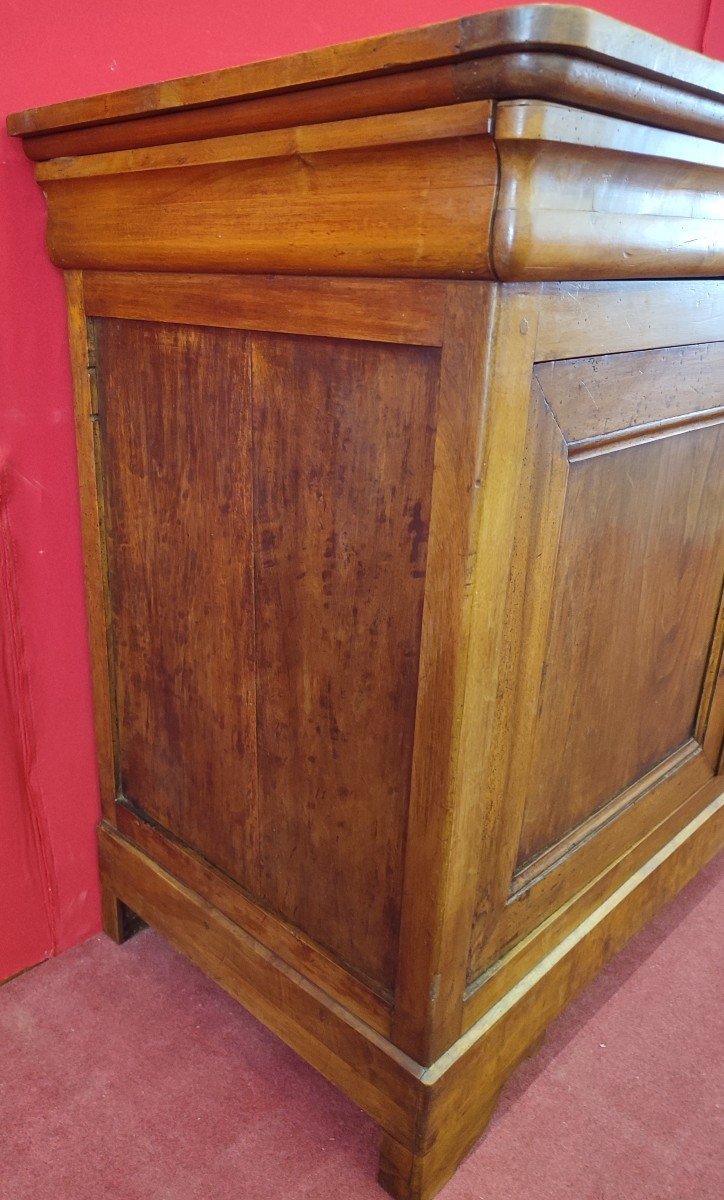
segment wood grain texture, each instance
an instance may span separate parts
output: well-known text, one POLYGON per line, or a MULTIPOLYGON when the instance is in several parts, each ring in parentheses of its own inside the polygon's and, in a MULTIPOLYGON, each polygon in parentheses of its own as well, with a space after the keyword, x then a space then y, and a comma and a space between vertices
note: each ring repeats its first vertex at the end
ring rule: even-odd
POLYGON ((92 124, 61 131, 23 137, 24 153, 34 162, 159 145, 387 113, 411 111, 484 99, 532 99, 566 103, 659 128, 686 132, 704 138, 721 140, 724 105, 721 99, 687 93, 674 83, 628 73, 624 64, 611 65, 559 53, 530 50, 492 53, 483 57, 347 81, 176 111, 139 116, 113 123, 92 124))
POLYGON ((353 1098, 355 1102, 395 1136, 406 1140, 413 1136, 414 1118, 421 1068, 374 1031, 329 999, 325 993, 157 864, 104 822, 98 834, 104 876, 116 895, 163 934, 249 1010, 353 1098))
MULTIPOLYGON (((713 637, 724 569, 720 519, 723 510, 721 348, 716 344, 549 362, 535 366, 512 559, 505 604, 506 682, 497 704, 497 731, 485 752, 487 794, 469 978, 473 980, 516 938, 524 937, 600 870, 706 781, 711 771, 696 741, 703 683, 716 650, 713 637), (508 894, 522 897, 507 911, 508 894)), ((522 291, 514 290, 518 304, 534 304, 522 291)))
POLYGON ((537 728, 519 852, 519 864, 539 853, 692 736, 724 573, 719 522, 724 506, 724 425, 618 448, 571 466, 557 559, 555 595, 537 715, 537 728))
POLYGON ((532 101, 502 103, 497 109, 494 134, 500 161, 500 185, 493 232, 492 261, 496 277, 503 280, 658 278, 676 275, 705 276, 720 274, 724 265, 724 181, 721 144, 615 121, 611 118, 532 101))
POLYGON ((239 332, 99 319, 95 323, 98 360, 100 423, 109 527, 107 537, 118 729, 118 775, 122 794, 254 891, 258 862, 251 460, 251 404, 247 337, 239 332))
POLYGON ((665 797, 662 809, 668 813, 661 821, 652 813, 646 814, 650 819, 643 836, 625 843, 618 857, 612 854, 608 865, 597 872, 583 869, 577 884, 567 896, 554 872, 546 877, 552 891, 561 891, 552 904, 550 895, 541 897, 540 911, 548 916, 538 920, 527 911, 529 893, 518 893, 510 899, 488 947, 490 965, 472 980, 466 991, 463 1031, 469 1029, 526 975, 528 971, 667 843, 698 815, 716 793, 717 784, 712 782, 710 775, 705 769, 698 773, 696 782, 688 772, 676 774, 669 783, 682 803, 669 803, 670 796, 665 797))
POLYGON ((420 631, 425 581, 439 365, 437 350, 253 335, 257 698, 263 894, 271 906, 381 985, 392 988, 396 970, 404 846, 415 719, 420 631))
POLYGON ((577 994, 601 968, 724 844, 724 796, 714 794, 702 811, 603 902, 453 1045, 422 1077, 428 1091, 415 1143, 396 1149, 394 1137, 382 1137, 381 1182, 400 1200, 431 1200, 479 1138, 489 1120, 501 1084, 528 1053, 571 997, 577 994))
POLYGON ((386 1036, 390 1033, 390 1001, 371 989, 343 967, 300 929, 287 923, 253 900, 226 875, 176 838, 133 810, 127 802, 121 801, 116 805, 115 824, 119 831, 156 863, 176 878, 180 879, 206 902, 262 943, 367 1024, 386 1036))
POLYGON ((697 97, 721 100, 724 96, 724 72, 720 64, 588 9, 557 5, 532 5, 469 16, 439 24, 228 69, 11 114, 8 120, 8 132, 21 136, 107 122, 150 113, 161 113, 298 89, 368 75, 384 75, 406 69, 473 58, 504 51, 537 49, 590 63, 615 66, 636 79, 652 79, 684 92, 690 108, 696 109, 697 97))
POLYGON ((422 1068, 329 1001, 326 996, 107 826, 102 827, 100 843, 106 884, 247 1007, 346 1092, 383 1128, 380 1181, 398 1200, 431 1200, 484 1130, 503 1081, 540 1038, 551 1020, 617 950, 724 845, 724 796, 710 793, 710 798, 700 812, 580 923, 429 1068, 422 1068))
MULTIPOLYGON (((94 347, 89 344, 82 278, 79 273, 67 273, 65 279, 68 313, 69 342, 73 387, 84 574, 94 708, 94 725, 101 808, 105 819, 112 823, 115 818, 116 779, 114 738, 115 734, 114 689, 112 676, 113 664, 109 646, 110 625, 107 586, 107 551, 102 498, 102 469, 97 438, 97 406, 94 347)), ((117 927, 113 911, 108 909, 109 920, 117 927)))
POLYGON ((43 184, 49 205, 48 246, 56 265, 106 270, 262 272, 421 276, 490 277, 488 237, 497 177, 497 159, 490 137, 482 135, 397 145, 374 145, 346 150, 291 151, 282 156, 50 181, 43 184))
POLYGON ((491 132, 492 105, 488 100, 424 110, 285 128, 277 130, 177 143, 168 146, 133 149, 128 151, 59 160, 38 165, 35 174, 39 182, 172 169, 180 167, 260 160, 270 158, 301 156, 325 152, 426 142, 462 137, 474 137, 491 132))
POLYGON ((273 332, 347 338, 356 340, 437 346, 442 344, 446 285, 438 281, 393 281, 216 275, 139 272, 89 272, 82 273, 85 308, 89 315, 273 332))
POLYGON ((511 285, 516 294, 528 296, 540 304, 535 358, 538 362, 712 342, 724 340, 724 280, 699 280, 588 282, 557 284, 511 285))
POLYGON ((481 491, 487 384, 496 299, 495 287, 469 284, 451 288, 446 311, 435 454, 430 543, 420 655, 420 687, 416 718, 410 809, 405 856, 403 909, 394 1020, 394 1038, 419 1061, 429 1062, 459 1034, 469 923, 460 895, 468 880, 465 857, 471 842, 470 821, 476 805, 475 780, 467 773, 461 750, 463 707, 477 557, 477 539, 482 510, 481 491))

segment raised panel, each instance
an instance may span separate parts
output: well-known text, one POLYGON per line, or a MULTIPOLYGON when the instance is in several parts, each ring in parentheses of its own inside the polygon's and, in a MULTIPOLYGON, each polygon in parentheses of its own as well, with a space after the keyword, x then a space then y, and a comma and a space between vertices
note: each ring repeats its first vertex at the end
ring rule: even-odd
POLYGON ((514 549, 506 602, 508 649, 504 691, 511 712, 493 744, 488 787, 500 815, 486 846, 498 846, 490 869, 481 866, 468 977, 473 981, 506 947, 530 931, 710 779, 720 758, 722 733, 721 606, 724 559, 721 525, 724 495, 724 356, 718 343, 538 363, 532 370, 530 409, 515 520, 509 532, 514 549))
POLYGON ((554 590, 554 600, 529 785, 519 849, 520 864, 547 848, 692 736, 722 583, 722 552, 719 529, 724 493, 724 425, 619 449, 571 463, 554 590))

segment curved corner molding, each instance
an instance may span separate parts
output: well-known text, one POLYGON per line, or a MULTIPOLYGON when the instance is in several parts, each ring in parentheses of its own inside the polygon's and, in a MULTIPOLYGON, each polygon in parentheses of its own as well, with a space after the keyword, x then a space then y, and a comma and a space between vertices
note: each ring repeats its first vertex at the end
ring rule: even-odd
POLYGON ((65 270, 254 274, 528 281, 710 277, 724 274, 724 66, 589 10, 554 4, 505 9, 405 32, 14 114, 8 118, 8 132, 21 138, 48 200, 48 247, 52 260, 65 270))
POLYGON ((492 237, 492 267, 497 278, 506 281, 649 278, 715 276, 724 272, 724 145, 718 142, 661 130, 546 102, 502 102, 497 108, 494 134, 500 162, 500 183, 492 237))

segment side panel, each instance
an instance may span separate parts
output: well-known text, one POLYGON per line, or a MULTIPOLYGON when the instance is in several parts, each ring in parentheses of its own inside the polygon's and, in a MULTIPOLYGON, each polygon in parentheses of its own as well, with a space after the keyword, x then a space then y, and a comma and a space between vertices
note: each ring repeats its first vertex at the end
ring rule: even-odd
MULTIPOLYGON (((379 342, 353 334, 345 338, 318 337, 93 315, 108 577, 108 614, 117 796, 200 856, 386 996, 394 989, 414 730, 440 367, 439 345, 405 345, 400 331, 379 342)), ((409 310, 410 335, 418 339, 431 296, 424 288, 409 310)), ((374 325, 361 289, 358 325, 374 325)), ((331 297, 330 320, 342 321, 331 297)), ((149 318, 160 304, 148 297, 149 318)))

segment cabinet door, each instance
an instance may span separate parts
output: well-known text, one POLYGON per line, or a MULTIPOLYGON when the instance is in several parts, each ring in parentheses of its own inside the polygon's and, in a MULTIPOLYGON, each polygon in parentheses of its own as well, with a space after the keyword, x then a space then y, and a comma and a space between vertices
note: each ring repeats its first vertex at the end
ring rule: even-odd
MULTIPOLYGON (((504 624, 508 641, 496 726, 486 777, 488 813, 494 813, 481 867, 470 969, 471 979, 655 828, 719 771, 724 723, 721 665, 724 547, 724 343, 719 341, 534 362, 526 383, 528 414, 521 426, 519 475, 509 528, 510 556, 504 624)), ((619 301, 610 289, 610 306, 619 301)))

